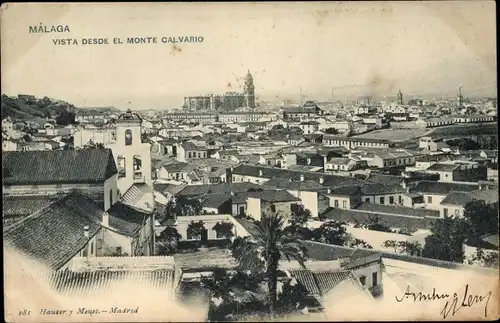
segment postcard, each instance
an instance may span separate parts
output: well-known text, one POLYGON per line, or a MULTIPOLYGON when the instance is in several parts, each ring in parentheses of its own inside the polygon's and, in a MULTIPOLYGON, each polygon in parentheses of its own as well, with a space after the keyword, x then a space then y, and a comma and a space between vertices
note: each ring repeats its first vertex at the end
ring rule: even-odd
POLYGON ((499 318, 498 148, 495 1, 320 1, 316 2, 78 3, 6 3, 1 5, 2 216, 3 220, 5 321, 10 322, 197 322, 230 321, 361 321, 494 320, 499 318))

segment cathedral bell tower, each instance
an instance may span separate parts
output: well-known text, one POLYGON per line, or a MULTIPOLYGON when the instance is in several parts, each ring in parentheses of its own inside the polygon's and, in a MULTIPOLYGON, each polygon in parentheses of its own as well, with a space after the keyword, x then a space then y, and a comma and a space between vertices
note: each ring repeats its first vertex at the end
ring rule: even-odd
POLYGON ((245 78, 244 94, 245 98, 245 105, 253 109, 255 108, 255 94, 254 89, 253 78, 250 72, 249 70, 245 78))

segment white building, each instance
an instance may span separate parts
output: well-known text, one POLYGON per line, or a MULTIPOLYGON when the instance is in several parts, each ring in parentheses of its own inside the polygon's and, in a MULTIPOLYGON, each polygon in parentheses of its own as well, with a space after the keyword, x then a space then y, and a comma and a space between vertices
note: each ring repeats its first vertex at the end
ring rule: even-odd
POLYGON ((140 117, 129 110, 121 115, 116 122, 116 141, 107 145, 107 147, 112 149, 115 160, 118 170, 118 189, 123 195, 134 183, 141 183, 152 184, 151 155, 149 143, 142 143, 141 138, 141 125, 142 121, 140 117))

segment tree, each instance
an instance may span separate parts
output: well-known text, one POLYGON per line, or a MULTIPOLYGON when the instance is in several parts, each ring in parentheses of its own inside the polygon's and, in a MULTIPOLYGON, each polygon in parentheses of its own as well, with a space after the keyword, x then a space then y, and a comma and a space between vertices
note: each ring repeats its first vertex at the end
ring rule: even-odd
POLYGON ((235 248, 237 260, 239 264, 240 268, 264 272, 266 277, 269 295, 269 308, 272 315, 274 315, 277 298, 277 281, 279 260, 284 257, 288 260, 293 259, 297 260, 302 267, 305 267, 305 261, 307 257, 307 249, 302 245, 301 240, 297 239, 286 234, 283 230, 284 220, 283 216, 269 210, 263 214, 261 220, 257 225, 259 232, 258 236, 254 236, 245 237, 240 240, 234 240, 238 244, 235 248))
POLYGON ((181 237, 176 228, 172 226, 167 226, 160 234, 158 238, 156 239, 157 243, 157 251, 158 255, 164 255, 169 256, 175 253, 177 249, 179 241, 181 237))
MULTIPOLYGON (((190 235, 197 240, 201 240, 201 236, 202 234, 206 229, 204 225, 205 224, 204 221, 201 220, 197 221, 192 220, 188 226, 187 231, 189 235, 190 235)), ((197 245, 199 248, 200 243, 198 241, 197 245)))
POLYGON ((228 243, 230 243, 230 239, 234 236, 233 230, 234 226, 234 224, 230 222, 221 221, 223 222, 218 222, 214 225, 213 230, 217 231, 218 236, 222 236, 228 240, 228 243))
POLYGON ((199 199, 195 198, 191 198, 183 196, 180 196, 170 200, 162 209, 163 210, 158 210, 157 219, 161 224, 167 220, 174 220, 180 216, 194 216, 202 214, 203 207, 199 199))
POLYGON ((306 209, 302 204, 296 204, 291 206, 291 218, 289 222, 291 226, 293 226, 304 227, 308 221, 311 217, 311 213, 310 210, 306 209))
POLYGON ((471 265, 475 263, 479 263, 482 266, 489 268, 498 268, 499 266, 499 258, 498 253, 493 252, 489 251, 485 251, 481 248, 477 248, 475 254, 469 260, 469 265, 471 265))
POLYGON ((370 230, 385 232, 392 232, 390 228, 385 225, 381 223, 381 217, 377 215, 373 216, 369 216, 369 220, 370 222, 367 227, 370 230))
POLYGON ((467 237, 468 231, 467 224, 464 219, 452 217, 444 217, 446 218, 436 220, 433 224, 431 230, 432 234, 425 238, 425 246, 421 253, 425 257, 454 262, 458 262, 462 263, 464 259, 463 243, 467 237))
POLYGON ((418 256, 421 254, 422 250, 422 246, 418 242, 412 243, 414 242, 405 241, 388 240, 384 241, 383 246, 387 248, 394 248, 394 253, 406 254, 412 256, 414 255, 418 256))
POLYGON ((101 143, 95 143, 90 139, 88 143, 82 147, 85 149, 103 149, 105 148, 103 144, 101 143))
POLYGON ((330 128, 329 128, 324 131, 326 134, 330 134, 334 135, 338 134, 338 133, 337 129, 336 129, 332 127, 330 128))
POLYGON ((65 126, 76 123, 75 122, 75 114, 72 112, 67 111, 67 109, 63 109, 56 118, 56 123, 59 125, 65 126))
POLYGON ((465 205, 464 216, 469 225, 469 238, 473 244, 477 244, 481 238, 483 236, 487 234, 499 234, 498 211, 498 202, 492 204, 488 204, 481 200, 473 201, 465 205))
POLYGON ((348 237, 345 226, 341 222, 331 220, 323 223, 320 227, 313 230, 314 234, 314 238, 318 241, 325 243, 342 246, 348 241, 348 237))
POLYGON ((368 249, 373 249, 373 247, 365 241, 357 238, 348 243, 348 246, 351 248, 356 248, 358 247, 368 249))

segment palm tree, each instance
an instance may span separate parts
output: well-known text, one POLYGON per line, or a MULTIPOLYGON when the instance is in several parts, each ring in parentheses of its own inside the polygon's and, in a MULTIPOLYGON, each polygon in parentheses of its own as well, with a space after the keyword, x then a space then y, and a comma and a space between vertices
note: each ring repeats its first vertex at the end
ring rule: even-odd
POLYGON ((238 244, 235 248, 234 254, 239 264, 241 269, 253 271, 257 270, 264 271, 268 286, 270 311, 273 316, 274 314, 277 297, 277 285, 278 267, 280 258, 285 257, 288 261, 292 258, 298 261, 301 266, 305 269, 305 261, 307 258, 307 250, 302 244, 300 240, 288 234, 283 229, 284 221, 284 217, 274 212, 269 211, 262 215, 261 221, 256 224, 259 232, 258 236, 251 236, 238 239, 238 244))

